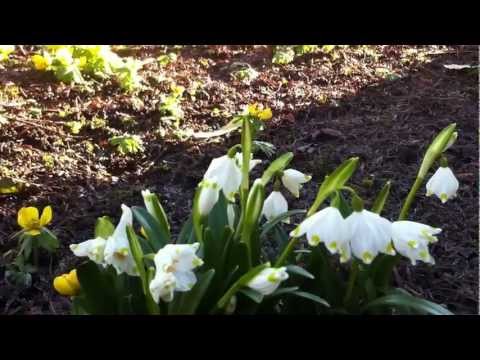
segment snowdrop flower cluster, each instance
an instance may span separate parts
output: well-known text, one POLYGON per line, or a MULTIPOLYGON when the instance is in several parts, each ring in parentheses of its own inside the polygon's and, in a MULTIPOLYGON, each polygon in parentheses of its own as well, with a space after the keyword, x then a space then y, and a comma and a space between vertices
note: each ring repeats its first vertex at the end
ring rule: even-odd
POLYGON ((429 253, 427 245, 437 241, 436 234, 440 233, 441 229, 431 227, 420 223, 409 221, 399 221, 391 223, 388 219, 365 209, 354 211, 351 215, 344 219, 338 209, 334 207, 327 207, 304 220, 295 230, 289 234, 293 237, 299 237, 306 234, 309 245, 316 246, 322 241, 330 253, 334 254, 339 253, 341 262, 345 262, 351 259, 352 254, 366 264, 370 264, 378 254, 395 255, 397 251, 402 255, 410 259, 414 266, 418 260, 433 264, 434 260, 429 253))
POLYGON ((132 256, 127 234, 127 226, 131 226, 133 221, 132 210, 127 206, 123 204, 121 205, 122 215, 119 222, 112 235, 105 239, 99 237, 77 244, 70 245, 70 248, 75 255, 81 257, 87 257, 96 263, 104 266, 111 265, 116 269, 117 274, 126 273, 132 276, 138 276, 135 262, 132 256))
POLYGON ((149 287, 154 301, 158 303, 160 298, 166 302, 172 301, 174 296, 174 291, 185 292, 191 290, 197 281, 196 276, 192 270, 200 266, 204 263, 196 254, 200 244, 195 242, 194 244, 168 244, 156 253, 154 260, 156 271, 155 276, 150 283, 149 287))

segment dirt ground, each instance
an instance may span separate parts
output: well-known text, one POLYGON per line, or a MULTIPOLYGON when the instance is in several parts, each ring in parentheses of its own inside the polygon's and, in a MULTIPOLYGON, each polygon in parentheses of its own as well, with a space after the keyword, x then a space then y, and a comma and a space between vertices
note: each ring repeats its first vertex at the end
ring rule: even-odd
MULTIPOLYGON (((146 88, 135 95, 125 94, 110 82, 96 84, 93 92, 59 83, 51 75, 34 71, 26 62, 36 47, 25 46, 23 54, 17 51, 0 70, 0 113, 19 119, 0 125, 0 177, 8 177, 26 182, 25 188, 17 194, 0 196, 0 254, 17 246, 9 236, 18 230, 15 214, 21 206, 54 206, 54 220, 50 227, 59 237, 62 246, 54 257, 44 256, 41 270, 34 274, 32 286, 27 289, 16 289, 4 279, 4 267, 0 263, 0 314, 60 314, 68 312, 68 300, 56 294, 50 285, 54 276, 69 270, 78 263, 69 250, 67 245, 91 238, 96 217, 107 215, 118 220, 121 204, 142 205, 140 190, 147 188, 159 193, 175 232, 188 215, 194 190, 212 158, 224 154, 226 149, 239 141, 238 134, 203 140, 188 138, 179 131, 208 131, 220 128, 245 104, 259 102, 271 107, 274 115, 258 139, 275 144, 278 154, 292 150, 295 156, 291 166, 314 176, 305 187, 300 199, 288 198, 291 209, 307 207, 312 203, 322 177, 348 157, 359 156, 362 162, 352 181, 353 185, 367 201, 371 202, 386 180, 392 180, 392 190, 384 215, 393 220, 398 216, 401 204, 410 189, 426 147, 436 133, 451 122, 457 122, 459 139, 448 153, 449 163, 460 182, 459 197, 442 205, 438 199, 424 197, 424 186, 411 211, 410 219, 443 228, 440 241, 431 247, 436 266, 420 264, 414 267, 403 261, 395 273, 395 283, 412 293, 444 305, 457 314, 478 313, 478 115, 479 103, 478 72, 446 69, 445 64, 478 64, 478 46, 353 46, 336 50, 335 55, 318 53, 301 56, 289 65, 272 65, 272 46, 143 46, 129 47, 118 53, 144 59, 155 58, 166 52, 177 51, 177 60, 161 68, 156 61, 146 64, 141 72, 146 88), (168 91, 168 84, 162 75, 191 90, 181 103, 185 115, 178 130, 161 124, 156 106, 159 95, 168 91), (146 150, 139 155, 121 156, 107 143, 111 134, 127 131, 141 136, 146 150), (64 124, 66 120, 91 119, 97 117, 107 120, 107 128, 85 128, 73 135, 64 124), (239 63, 249 63, 260 75, 248 85, 232 78, 231 73, 239 63), (61 109, 68 109, 67 118, 60 116, 61 109), (128 114, 134 121, 124 122, 128 114)), ((259 152, 258 157, 268 159, 259 152)))

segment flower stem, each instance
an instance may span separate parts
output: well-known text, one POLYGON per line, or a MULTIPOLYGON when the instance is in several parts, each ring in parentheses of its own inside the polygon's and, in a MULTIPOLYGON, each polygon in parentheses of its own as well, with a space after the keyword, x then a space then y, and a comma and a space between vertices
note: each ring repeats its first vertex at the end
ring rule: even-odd
POLYGON ((418 191, 424 180, 424 178, 419 176, 418 176, 415 181, 406 199, 402 208, 399 216, 399 220, 405 220, 408 216, 409 211, 412 203, 415 198, 416 194, 418 191))
POLYGON ((357 262, 354 258, 352 261, 350 273, 347 286, 347 289, 344 300, 344 304, 346 307, 348 303, 352 294, 354 285, 357 277, 359 268, 357 262))
POLYGON ((292 237, 290 241, 285 248, 282 253, 277 260, 275 264, 275 267, 280 267, 283 265, 290 255, 299 239, 298 237, 292 237))

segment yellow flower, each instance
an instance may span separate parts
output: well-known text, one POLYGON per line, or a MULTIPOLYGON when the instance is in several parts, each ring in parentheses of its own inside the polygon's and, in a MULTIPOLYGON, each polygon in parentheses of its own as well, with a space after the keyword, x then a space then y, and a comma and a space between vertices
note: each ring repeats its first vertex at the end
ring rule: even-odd
POLYGON ((257 115, 260 120, 268 120, 272 118, 272 112, 270 108, 266 108, 258 113, 258 115, 257 115))
POLYGON ((69 272, 71 273, 61 275, 56 277, 53 282, 53 285, 56 291, 62 295, 69 296, 74 296, 79 294, 80 288, 80 284, 77 276, 76 269, 69 272))
POLYGON ((267 120, 271 119, 272 115, 272 112, 270 108, 267 108, 263 109, 263 106, 258 105, 260 104, 254 103, 256 104, 251 104, 247 106, 247 109, 248 115, 256 117, 260 119, 261 120, 267 120))
POLYGON ((33 55, 31 59, 33 63, 35 69, 41 71, 45 71, 50 64, 50 63, 49 59, 41 55, 37 54, 35 55, 33 55))
POLYGON ((6 60, 8 58, 9 54, 13 52, 15 50, 15 46, 13 45, 0 45, 0 61, 6 60))
POLYGON ((34 207, 24 207, 19 210, 17 219, 19 226, 23 228, 26 233, 33 236, 39 235, 42 228, 51 222, 53 215, 51 206, 48 206, 43 209, 40 219, 38 209, 34 207))

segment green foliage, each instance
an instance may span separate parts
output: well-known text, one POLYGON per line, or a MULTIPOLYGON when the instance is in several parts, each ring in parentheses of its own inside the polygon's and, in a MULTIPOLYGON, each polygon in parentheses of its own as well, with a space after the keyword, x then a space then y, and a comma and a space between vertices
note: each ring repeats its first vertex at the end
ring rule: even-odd
POLYGON ((122 155, 133 154, 144 151, 143 142, 138 135, 132 135, 126 134, 121 136, 115 136, 109 139, 109 143, 113 146, 115 146, 117 151, 122 155))
POLYGON ((132 91, 140 87, 141 81, 138 72, 142 65, 142 63, 132 58, 123 59, 113 52, 108 45, 60 45, 58 46, 45 46, 42 52, 33 56, 32 61, 34 68, 40 71, 51 71, 57 79, 63 82, 68 83, 84 84, 86 81, 85 76, 102 80, 112 77, 116 80, 122 89, 128 91, 132 91))

